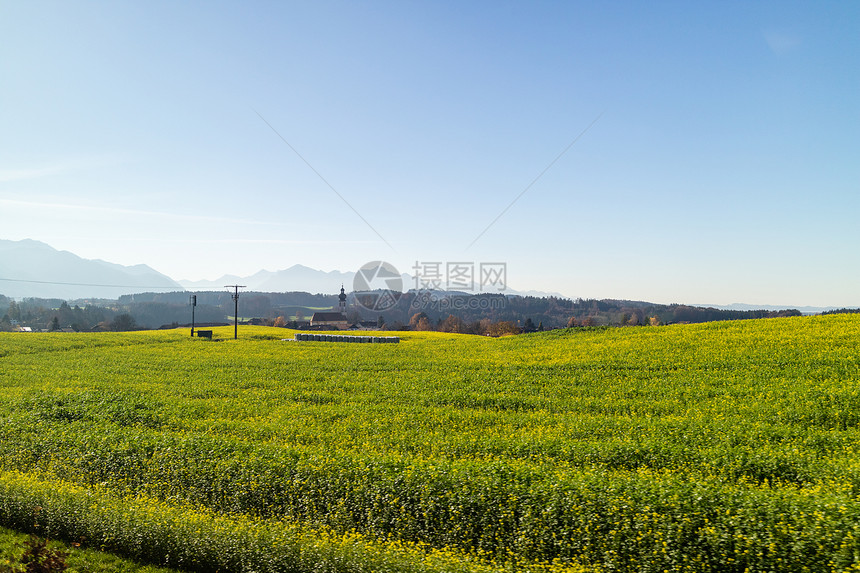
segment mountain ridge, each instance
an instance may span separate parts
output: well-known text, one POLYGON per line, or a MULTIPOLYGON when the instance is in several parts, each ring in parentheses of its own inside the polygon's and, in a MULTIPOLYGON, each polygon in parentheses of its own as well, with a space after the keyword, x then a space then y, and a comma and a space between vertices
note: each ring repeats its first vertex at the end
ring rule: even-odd
POLYGON ((26 297, 70 299, 87 298, 114 298, 144 289, 184 290, 181 285, 169 277, 144 264, 127 266, 98 259, 85 259, 68 251, 56 249, 45 243, 31 239, 16 241, 0 239, 0 293, 12 298, 22 298, 26 297))
MULTIPOLYGON (((123 295, 140 293, 147 291, 220 290, 229 284, 244 284, 247 291, 268 292, 302 292, 328 294, 336 293, 342 283, 348 291, 352 291, 355 272, 334 270, 324 271, 296 263, 285 269, 274 271, 263 269, 245 277, 227 273, 216 280, 176 280, 144 264, 124 265, 98 259, 85 259, 69 251, 56 249, 46 243, 34 239, 10 240, 0 239, 0 294, 13 298, 53 298, 70 300, 90 298, 115 299, 123 295)), ((698 304, 688 306, 729 310, 773 310, 796 309, 807 315, 835 309, 834 307, 801 306, 734 303, 730 305, 698 304)), ((502 294, 543 298, 550 297, 573 299, 559 293, 508 289, 502 294)), ((402 273, 403 291, 408 290, 415 280, 410 274, 402 273)))

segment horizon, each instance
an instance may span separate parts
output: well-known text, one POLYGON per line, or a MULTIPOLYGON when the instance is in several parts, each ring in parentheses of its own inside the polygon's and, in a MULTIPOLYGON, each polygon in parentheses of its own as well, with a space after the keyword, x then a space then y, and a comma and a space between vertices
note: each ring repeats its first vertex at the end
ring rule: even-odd
POLYGON ((570 298, 636 300, 665 304, 707 300, 711 306, 749 305, 829 308, 860 307, 859 228, 853 218, 860 205, 860 79, 854 71, 860 59, 860 5, 855 2, 676 4, 507 3, 265 3, 188 5, 157 1, 145 4, 37 1, 0 4, 0 25, 5 40, 0 65, 6 81, 0 91, 0 239, 34 239, 79 256, 129 266, 142 263, 175 280, 213 280, 295 265, 356 271, 369 261, 386 261, 407 274, 418 264, 506 265, 507 283, 518 291, 557 292, 570 298))
MULTIPOLYGON (((674 305, 731 310, 799 310, 807 314, 853 307, 767 304, 756 305, 739 301, 727 304, 703 303, 684 301, 665 302, 640 299, 620 299, 608 297, 578 297, 550 291, 521 290, 510 287, 500 292, 457 291, 441 288, 434 291, 468 295, 497 294, 507 296, 533 296, 539 298, 555 297, 574 301, 578 299, 616 301, 670 306, 674 305)), ((235 279, 246 280, 260 274, 276 275, 299 267, 320 274, 356 275, 355 271, 346 271, 338 269, 327 270, 298 263, 277 270, 261 269, 251 275, 243 276, 224 274, 213 279, 203 279, 195 281, 177 278, 164 275, 145 263, 139 263, 125 268, 145 267, 175 282, 182 290, 190 293, 215 292, 228 287, 217 283, 235 279), (193 283, 212 283, 199 285, 193 283)), ((60 285, 82 286, 78 283, 68 283, 0 277, 0 295, 6 296, 2 289, 3 282, 7 281, 21 283, 44 283, 60 285)), ((314 294, 329 294, 336 297, 335 288, 329 293, 310 290, 258 290, 253 286, 248 286, 244 292, 251 293, 273 293, 306 292, 314 294)), ((110 297, 94 296, 76 297, 50 296, 46 297, 25 295, 6 297, 12 299, 36 298, 56 298, 71 301, 84 300, 89 298, 96 299, 114 300, 110 297)), ((126 291, 116 297, 157 292, 162 289, 167 293, 176 291, 165 290, 174 287, 149 287, 157 290, 126 291)), ((32 239, 23 239, 22 243, 33 242, 59 253, 67 253, 79 258, 76 254, 67 251, 60 251, 43 242, 32 239)), ((401 292, 421 292, 421 288, 405 285, 401 292)), ((102 259, 81 259, 85 261, 93 261, 111 264, 116 264, 102 259)), ((115 285, 104 285, 92 284, 93 287, 112 287, 115 285)), ((407 273, 402 273, 411 280, 415 278, 407 273)), ((360 292, 354 289, 348 289, 348 293, 360 292)), ((386 290, 384 284, 376 287, 386 290)), ((344 281, 346 277, 337 277, 340 281, 344 281)), ((137 288, 131 285, 127 289, 137 288)), ((5 240, 0 239, 0 245, 5 240)))

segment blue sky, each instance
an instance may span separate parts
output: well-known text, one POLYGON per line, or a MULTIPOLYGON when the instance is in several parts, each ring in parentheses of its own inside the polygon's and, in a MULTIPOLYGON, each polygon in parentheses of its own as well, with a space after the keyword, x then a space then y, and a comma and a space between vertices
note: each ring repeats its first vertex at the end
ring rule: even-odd
POLYGON ((672 303, 860 306, 860 2, 846 2, 199 2, 0 2, 0 239, 36 239, 82 256, 126 264, 144 263, 177 279, 206 279, 286 268, 297 263, 325 270, 356 270, 367 261, 386 260, 407 273, 416 262, 506 262, 509 286, 587 298, 620 298, 672 303))

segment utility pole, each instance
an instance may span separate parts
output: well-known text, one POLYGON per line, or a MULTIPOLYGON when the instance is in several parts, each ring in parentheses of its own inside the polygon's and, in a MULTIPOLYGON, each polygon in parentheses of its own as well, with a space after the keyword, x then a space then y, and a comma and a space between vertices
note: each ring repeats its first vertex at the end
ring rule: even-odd
POLYGON ((238 305, 239 295, 238 288, 245 288, 245 285, 225 285, 225 288, 233 288, 235 293, 231 295, 234 302, 234 339, 238 339, 238 305))
POLYGON ((194 335, 195 323, 195 310, 197 303, 197 299, 196 295, 190 295, 190 303, 192 307, 192 313, 191 334, 192 339, 194 335))

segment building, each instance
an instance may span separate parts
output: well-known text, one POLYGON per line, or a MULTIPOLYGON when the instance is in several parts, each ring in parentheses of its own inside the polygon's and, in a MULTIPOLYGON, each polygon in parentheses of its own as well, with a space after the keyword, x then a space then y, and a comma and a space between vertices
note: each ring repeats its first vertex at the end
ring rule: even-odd
POLYGON ((315 312, 312 317, 310 323, 310 328, 321 328, 335 330, 343 330, 349 327, 347 319, 343 313, 337 312, 315 312))
POLYGON ((339 299, 339 312, 344 315, 346 314, 346 304, 347 296, 344 289, 343 285, 342 285, 340 293, 338 297, 339 299))
POLYGON ((343 330, 349 328, 348 321, 346 317, 346 301, 347 297, 343 285, 339 297, 339 312, 315 312, 312 317, 310 323, 311 328, 322 328, 334 330, 343 330))

